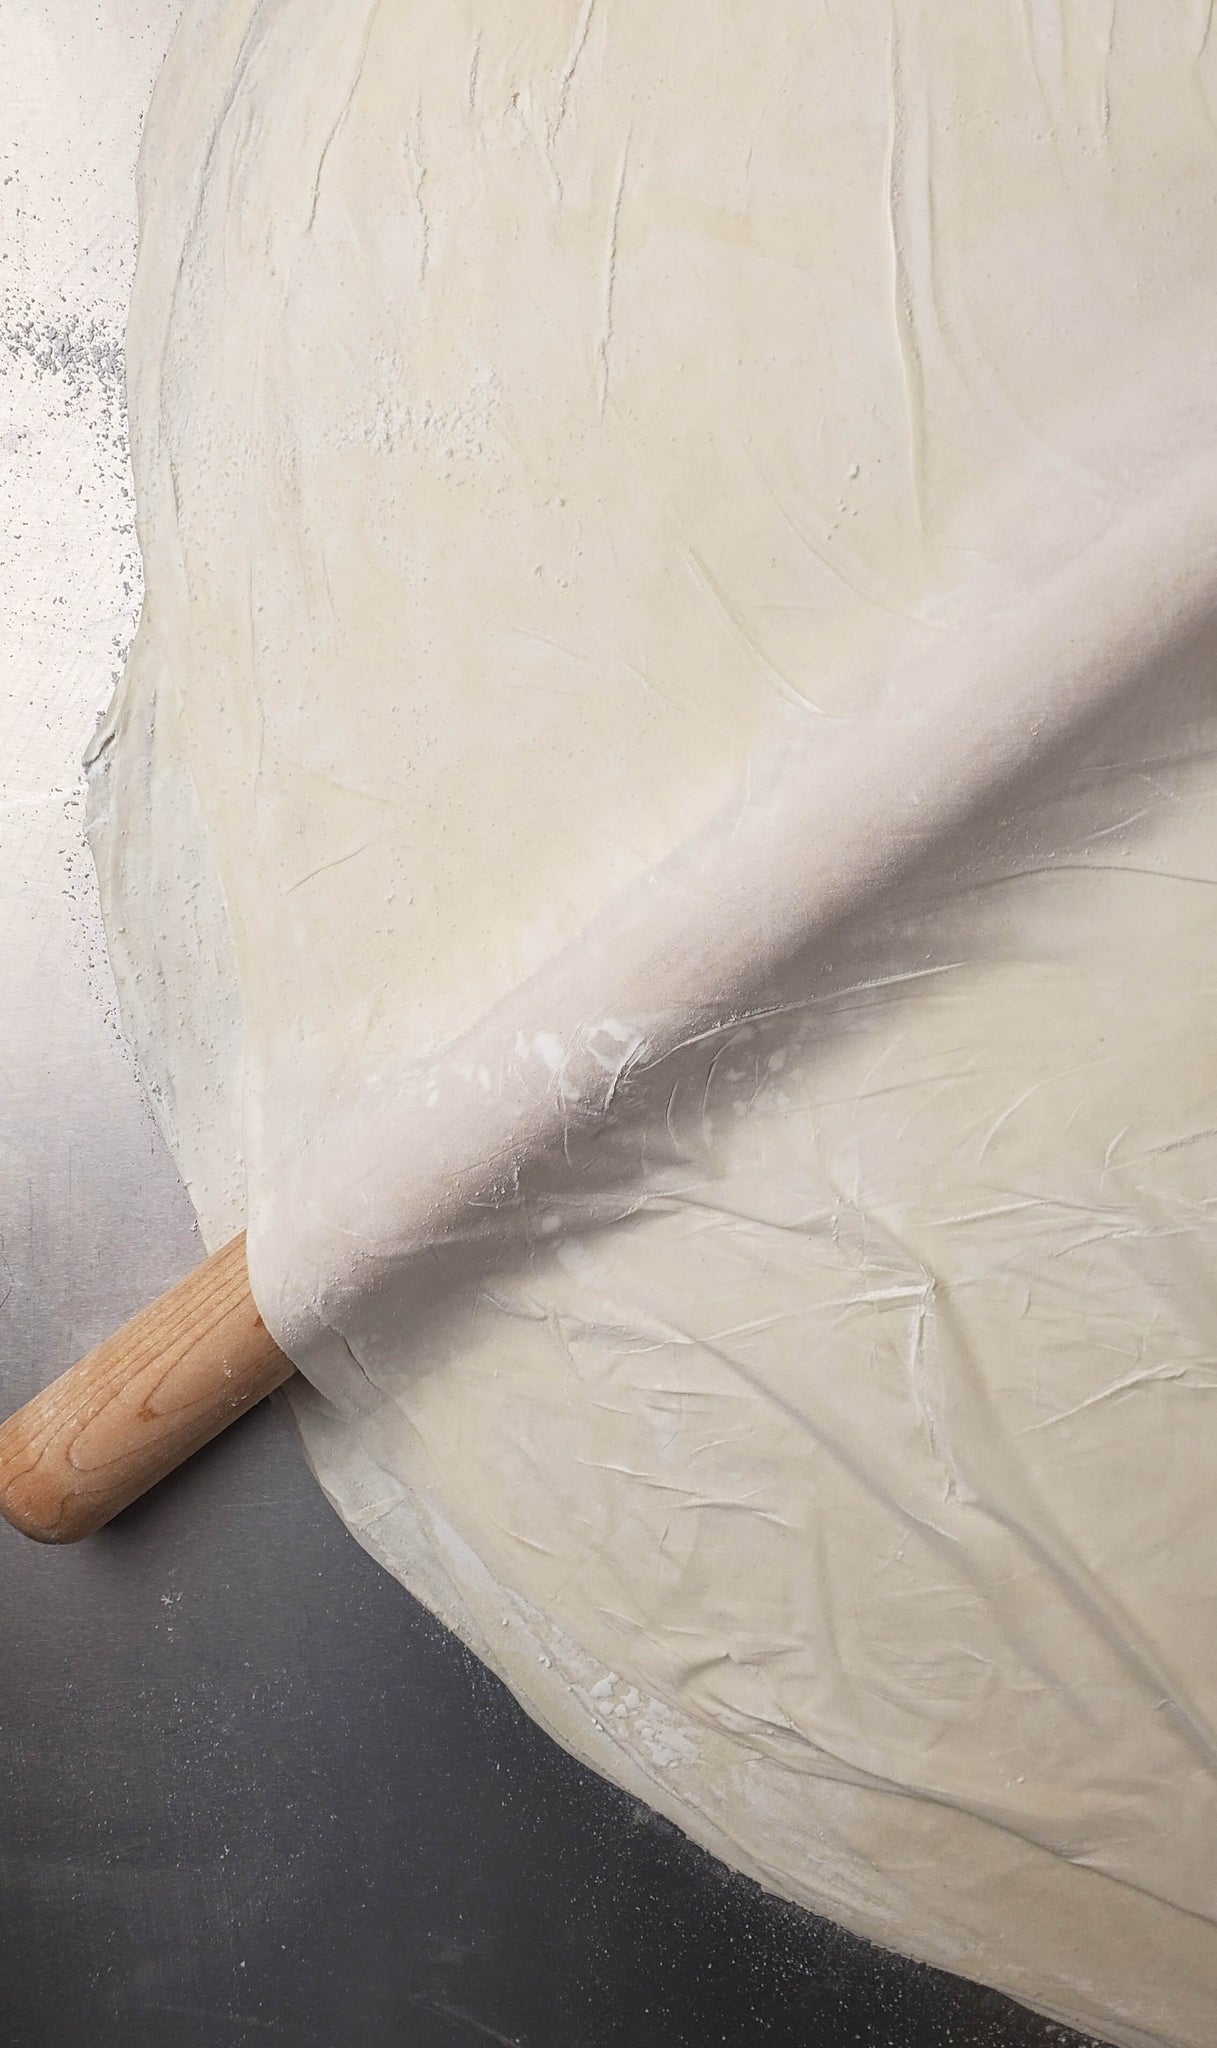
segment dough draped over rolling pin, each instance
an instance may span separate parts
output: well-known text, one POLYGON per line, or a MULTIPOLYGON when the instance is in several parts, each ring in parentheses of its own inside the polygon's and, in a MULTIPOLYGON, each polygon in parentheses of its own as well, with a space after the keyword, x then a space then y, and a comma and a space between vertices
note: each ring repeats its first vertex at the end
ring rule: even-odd
POLYGON ((91 827, 126 1028, 211 1244, 247 1223, 258 1307, 307 1380, 292 1402, 316 1474, 359 1540, 462 1636, 560 1742, 760 1882, 857 1930, 1129 2045, 1208 2048, 1217 2001, 1217 1428, 1217 1134, 1211 1122, 1217 968, 1217 49, 1202 4, 857 0, 848 8, 654 0, 193 0, 160 81, 143 145, 141 248, 130 330, 131 425, 147 595, 138 640, 92 760, 91 827))

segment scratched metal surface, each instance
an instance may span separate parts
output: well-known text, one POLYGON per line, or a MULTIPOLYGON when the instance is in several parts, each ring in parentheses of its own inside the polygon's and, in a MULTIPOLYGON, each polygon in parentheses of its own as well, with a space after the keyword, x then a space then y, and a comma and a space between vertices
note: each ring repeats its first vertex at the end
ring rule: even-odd
MULTIPOLYGON (((888 1957, 762 1895, 567 1759, 520 1714, 503 1690, 354 1545, 324 1502, 277 1411, 264 1409, 89 1545, 60 1553, 36 1549, 0 1523, 0 2045, 45 2048, 74 2037, 99 2048, 222 2048, 267 2040, 302 2048, 452 2048, 486 2042, 533 2048, 751 2047, 1058 2048, 1072 2038, 984 1992, 888 1957)), ((0 1130, 0 1406, 13 1407, 187 1267, 199 1251, 188 1204, 148 1115, 119 1032, 83 837, 78 757, 111 686, 140 600, 123 429, 121 338, 133 237, 130 175, 140 115, 178 0, 6 0, 0 15, 0 1130)))

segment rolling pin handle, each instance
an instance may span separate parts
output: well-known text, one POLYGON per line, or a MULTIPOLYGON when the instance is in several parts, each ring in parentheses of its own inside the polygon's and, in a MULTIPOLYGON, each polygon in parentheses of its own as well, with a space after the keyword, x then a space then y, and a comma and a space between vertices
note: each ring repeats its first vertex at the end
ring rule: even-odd
POLYGON ((0 1425, 0 1513, 21 1532, 40 1542, 65 1544, 94 1532, 287 1379, 294 1368, 267 1332, 250 1292, 243 1235, 228 1244, 0 1425))

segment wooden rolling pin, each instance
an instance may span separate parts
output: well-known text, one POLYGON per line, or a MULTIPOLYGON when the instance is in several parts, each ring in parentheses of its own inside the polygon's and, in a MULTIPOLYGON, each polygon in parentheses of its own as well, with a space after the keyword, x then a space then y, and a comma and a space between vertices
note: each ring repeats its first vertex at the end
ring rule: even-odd
MULTIPOLYGON (((779 773, 765 766, 765 800, 736 805, 603 911, 575 946, 564 948, 462 1037, 449 1071, 499 1071, 506 1077, 497 1097, 460 1099, 438 1151, 434 1117, 420 1127, 408 1091, 390 1152, 412 1164, 415 1221, 433 1220, 436 1204, 492 1199, 494 1161, 514 1166, 522 1133, 539 1150, 565 1130, 580 1096, 604 1116, 629 1062, 609 1067, 588 1019, 645 1018, 648 1069, 725 1020, 742 1016, 774 961, 793 961, 835 931, 1002 793, 1011 802, 1063 737, 1082 735, 1135 691, 1153 691, 1162 662, 1205 644, 1217 616, 1217 506, 1212 449, 1203 445, 1147 496, 1138 494, 1046 582, 1016 635, 1008 624, 1025 595, 1018 571, 969 623, 888 646, 882 665, 901 682, 880 722, 845 720, 831 747, 784 749, 779 773), (546 1056, 513 1066, 503 1049, 538 1044, 537 1022, 566 1049, 561 1090, 546 1056)), ((236 1239, 0 1427, 0 1513, 39 1541, 70 1541, 94 1531, 287 1378, 292 1368, 266 1331, 250 1293, 244 1238, 236 1239)))
POLYGON ((48 1543, 70 1542, 91 1534, 282 1383, 294 1369, 266 1330, 250 1292, 244 1235, 233 1240, 0 1425, 0 1513, 27 1536, 48 1543))

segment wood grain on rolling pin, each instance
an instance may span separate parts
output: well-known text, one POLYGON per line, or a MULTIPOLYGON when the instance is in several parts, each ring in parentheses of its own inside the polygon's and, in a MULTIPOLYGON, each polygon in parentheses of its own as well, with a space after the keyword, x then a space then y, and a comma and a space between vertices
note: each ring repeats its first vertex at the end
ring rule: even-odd
POLYGON ((43 1542, 67 1542, 91 1534, 289 1377, 293 1369, 264 1326, 250 1292, 243 1235, 219 1251, 0 1426, 0 1513, 26 1534, 43 1542))

